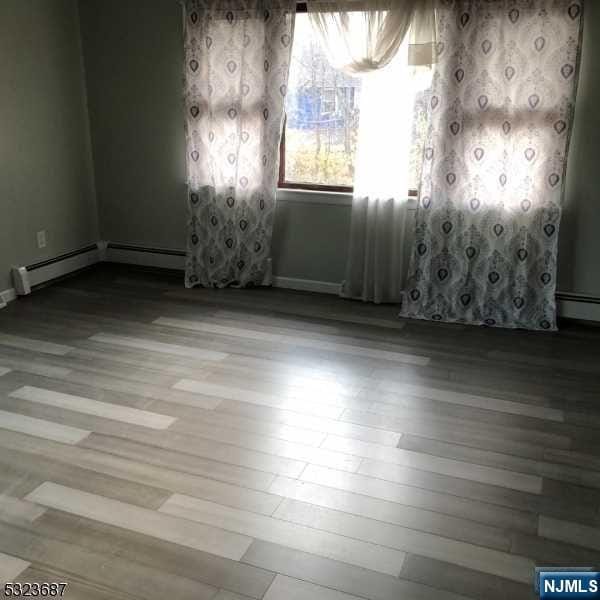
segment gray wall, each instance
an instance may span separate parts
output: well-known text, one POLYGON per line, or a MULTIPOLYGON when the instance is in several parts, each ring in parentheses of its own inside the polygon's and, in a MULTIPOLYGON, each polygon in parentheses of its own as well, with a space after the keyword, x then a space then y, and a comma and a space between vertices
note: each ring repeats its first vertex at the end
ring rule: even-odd
MULTIPOLYGON (((141 11, 139 4, 117 0, 80 0, 81 25, 87 78, 102 239, 179 249, 183 244, 185 226, 184 147, 180 96, 182 49, 180 8, 176 0, 146 0, 141 11)), ((600 68, 595 62, 600 55, 600 36, 591 33, 600 31, 600 2, 589 2, 586 7, 585 47, 566 193, 566 211, 562 229, 559 277, 561 290, 600 295, 600 271, 595 263, 600 250, 600 196, 596 183, 593 163, 600 150, 600 68)), ((349 207, 285 201, 278 204, 273 245, 275 275, 335 282, 342 280, 348 241, 349 207)))
POLYGON ((592 1, 585 4, 584 38, 574 125, 570 149, 564 210, 559 249, 559 289, 600 296, 600 174, 599 170, 600 152, 600 2, 592 1))
MULTIPOLYGON (((176 0, 147 0, 142 11, 136 3, 117 0, 80 0, 81 26, 85 61, 102 240, 175 249, 184 247, 186 219, 185 150, 181 101, 182 62, 181 9, 176 0)), ((280 201, 277 210, 273 243, 274 271, 276 275, 339 282, 343 275, 350 215, 349 207, 280 201)))
POLYGON ((0 5, 0 71, 1 83, 0 104, 0 291, 12 287, 9 275, 11 266, 28 264, 72 250, 98 240, 97 208, 95 204, 92 162, 79 30, 77 0, 1 0, 0 5), (36 231, 47 230, 47 248, 37 249, 36 231))
POLYGON ((182 247, 186 222, 185 205, 185 146, 181 103, 182 65, 181 8, 176 0, 146 0, 139 2, 116 0, 82 0, 80 4, 81 27, 85 62, 101 233, 101 239, 177 249, 182 247))

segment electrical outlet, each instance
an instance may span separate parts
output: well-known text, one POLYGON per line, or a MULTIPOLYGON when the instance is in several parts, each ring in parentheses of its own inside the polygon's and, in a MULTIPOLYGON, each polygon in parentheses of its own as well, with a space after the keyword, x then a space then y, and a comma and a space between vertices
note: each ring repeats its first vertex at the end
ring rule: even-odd
POLYGON ((46 246, 46 230, 42 230, 37 232, 37 244, 38 248, 45 248, 46 246))

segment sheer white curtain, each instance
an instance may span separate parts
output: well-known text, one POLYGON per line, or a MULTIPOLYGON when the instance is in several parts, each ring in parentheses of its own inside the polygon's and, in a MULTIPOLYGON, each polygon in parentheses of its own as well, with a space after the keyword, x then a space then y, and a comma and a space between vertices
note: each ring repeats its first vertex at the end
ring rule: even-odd
POLYGON ((401 45, 394 60, 385 68, 364 75, 360 103, 360 117, 356 161, 349 251, 345 278, 341 294, 346 297, 377 302, 393 302, 399 300, 408 264, 404 241, 407 217, 408 155, 411 124, 407 116, 410 112, 413 96, 408 92, 410 84, 407 63, 407 43, 401 45))
POLYGON ((435 14, 432 0, 311 0, 307 4, 312 24, 319 34, 332 66, 355 74, 376 70, 384 67, 391 62, 408 34, 409 42, 409 62, 413 65, 432 64, 434 53, 435 31, 435 14))
POLYGON ((341 296, 376 302, 400 302, 407 267, 404 238, 408 207, 408 190, 409 148, 412 124, 410 119, 415 90, 412 65, 432 63, 435 30, 435 17, 432 0, 409 0, 401 3, 388 0, 372 0, 366 1, 347 0, 336 2, 308 2, 309 11, 314 28, 318 32, 331 64, 335 67, 363 78, 360 102, 360 113, 349 250, 345 279, 341 296))

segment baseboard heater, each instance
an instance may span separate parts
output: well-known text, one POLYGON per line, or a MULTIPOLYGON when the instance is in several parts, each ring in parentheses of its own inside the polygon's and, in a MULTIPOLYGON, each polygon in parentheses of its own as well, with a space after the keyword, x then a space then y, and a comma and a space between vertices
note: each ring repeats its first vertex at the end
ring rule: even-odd
POLYGON ((595 321, 600 322, 600 297, 590 295, 558 291, 556 295, 559 316, 563 318, 567 318, 590 321, 595 321))
POLYGON ((55 257, 24 266, 17 266, 12 268, 12 276, 15 296, 21 296, 29 294, 32 290, 41 285, 58 278, 72 273, 97 263, 103 260, 104 249, 105 245, 101 243, 96 243, 55 257))
POLYGON ((175 270, 183 270, 185 265, 184 261, 186 253, 184 250, 167 249, 108 242, 106 246, 106 251, 105 260, 109 262, 123 263, 127 264, 175 270))

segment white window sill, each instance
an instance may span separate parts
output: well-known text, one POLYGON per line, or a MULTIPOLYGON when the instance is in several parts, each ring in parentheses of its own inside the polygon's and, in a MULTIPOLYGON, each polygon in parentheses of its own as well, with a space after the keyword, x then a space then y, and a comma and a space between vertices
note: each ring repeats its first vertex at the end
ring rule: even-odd
POLYGON ((288 202, 293 202, 307 204, 335 205, 340 206, 351 206, 352 202, 352 194, 345 192, 338 192, 322 191, 287 188, 278 188, 276 195, 277 201, 288 202))
MULTIPOLYGON (((295 203, 325 205, 344 206, 352 206, 352 193, 344 192, 336 192, 317 190, 310 190, 287 188, 278 188, 276 195, 277 201, 295 203)), ((409 210, 415 210, 417 205, 417 199, 413 197, 408 197, 408 206, 409 210)))

